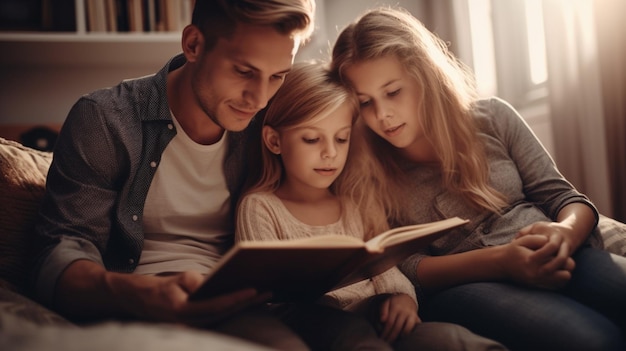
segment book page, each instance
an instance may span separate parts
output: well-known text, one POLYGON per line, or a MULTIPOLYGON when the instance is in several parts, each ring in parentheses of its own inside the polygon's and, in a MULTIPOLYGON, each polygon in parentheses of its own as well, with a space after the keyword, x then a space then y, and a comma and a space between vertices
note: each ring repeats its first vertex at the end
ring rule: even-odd
POLYGON ((408 241, 414 238, 440 232, 444 230, 459 226, 468 222, 469 221, 456 217, 446 219, 429 223, 405 226, 394 228, 383 233, 369 240, 366 245, 369 250, 376 251, 380 251, 389 246, 408 241))
POLYGON ((343 247, 353 248, 356 247, 362 247, 366 244, 361 240, 355 237, 343 235, 331 234, 321 235, 313 237, 285 240, 244 241, 240 242, 236 245, 247 248, 264 248, 277 247, 275 248, 290 247, 324 248, 343 247))

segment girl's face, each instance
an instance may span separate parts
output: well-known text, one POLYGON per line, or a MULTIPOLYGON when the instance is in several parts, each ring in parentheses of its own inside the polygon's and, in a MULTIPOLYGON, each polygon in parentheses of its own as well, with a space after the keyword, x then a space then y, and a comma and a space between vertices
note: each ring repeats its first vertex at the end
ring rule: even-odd
POLYGON ((361 115, 368 127, 391 144, 412 154, 421 150, 430 149, 429 144, 424 137, 424 132, 419 121, 418 110, 420 101, 416 101, 420 91, 416 80, 404 70, 402 64, 392 55, 381 58, 359 62, 346 70, 346 76, 356 90, 359 99, 361 115))
POLYGON ((353 108, 347 103, 345 103, 325 118, 315 123, 281 132, 277 137, 279 142, 277 151, 281 154, 286 176, 282 185, 292 191, 304 192, 317 189, 327 190, 343 170, 348 155, 350 135, 352 127, 353 108))

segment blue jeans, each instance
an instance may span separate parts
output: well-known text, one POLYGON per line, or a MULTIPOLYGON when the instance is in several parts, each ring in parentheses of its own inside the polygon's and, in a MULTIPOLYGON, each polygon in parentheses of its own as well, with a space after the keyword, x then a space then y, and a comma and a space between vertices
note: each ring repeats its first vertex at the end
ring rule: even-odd
POLYGON ((552 291, 529 288, 507 283, 491 282, 472 283, 454 287, 428 297, 420 306, 420 314, 423 320, 457 323, 480 335, 499 341, 512 350, 626 350, 626 257, 614 255, 602 250, 585 247, 572 256, 576 263, 571 280, 565 288, 557 291, 552 291))
POLYGON ((291 328, 310 346, 312 351, 410 351, 416 350, 423 351, 461 351, 465 350, 480 351, 502 351, 506 350, 503 345, 487 338, 477 335, 458 325, 447 323, 419 323, 410 334, 401 336, 391 345, 380 338, 375 326, 367 317, 326 306, 314 304, 284 304, 277 307, 278 315, 282 315, 282 321, 291 328))

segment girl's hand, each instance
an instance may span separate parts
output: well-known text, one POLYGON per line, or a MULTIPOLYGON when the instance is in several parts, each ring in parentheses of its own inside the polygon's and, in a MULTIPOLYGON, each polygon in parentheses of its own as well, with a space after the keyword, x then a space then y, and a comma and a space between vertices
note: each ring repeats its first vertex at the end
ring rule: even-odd
POLYGON ((508 278, 518 283, 530 286, 553 290, 563 286, 571 279, 571 272, 574 268, 575 264, 573 260, 567 253, 567 244, 560 244, 557 235, 554 240, 544 235, 528 233, 522 235, 503 247, 502 264, 508 278))
POLYGON ((571 245, 567 240, 571 235, 573 228, 561 223, 553 222, 540 221, 527 226, 523 228, 517 233, 516 238, 532 234, 539 235, 544 235, 549 240, 544 247, 538 250, 538 255, 542 255, 541 252, 552 252, 557 253, 560 251, 564 251, 569 257, 573 251, 571 245), (566 245, 565 249, 560 248, 566 245))
POLYGON ((422 322, 417 313, 417 306, 413 299, 408 294, 397 294, 391 295, 381 304, 380 311, 380 321, 383 327, 380 337, 384 340, 391 343, 400 335, 406 335, 412 332, 416 324, 422 322))
POLYGON ((525 227, 518 232, 517 237, 520 237, 531 234, 542 235, 546 236, 548 240, 544 246, 536 250, 533 255, 538 258, 544 257, 546 262, 540 269, 542 273, 547 274, 563 269, 571 271, 574 267, 573 259, 570 258, 574 250, 572 243, 567 240, 572 237, 573 228, 562 223, 552 222, 545 222, 541 221, 525 227))

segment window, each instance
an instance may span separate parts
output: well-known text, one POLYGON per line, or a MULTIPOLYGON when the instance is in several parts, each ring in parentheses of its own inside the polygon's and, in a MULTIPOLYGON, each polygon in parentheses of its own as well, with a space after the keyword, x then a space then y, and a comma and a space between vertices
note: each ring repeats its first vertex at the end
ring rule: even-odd
POLYGON ((479 92, 483 95, 497 95, 507 100, 516 106, 528 106, 544 100, 547 95, 546 83, 547 79, 547 70, 545 48, 545 39, 543 21, 542 0, 509 0, 505 1, 491 0, 467 0, 472 50, 472 61, 477 80, 479 92))

